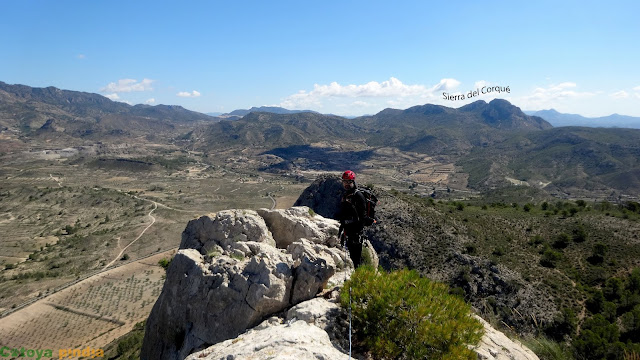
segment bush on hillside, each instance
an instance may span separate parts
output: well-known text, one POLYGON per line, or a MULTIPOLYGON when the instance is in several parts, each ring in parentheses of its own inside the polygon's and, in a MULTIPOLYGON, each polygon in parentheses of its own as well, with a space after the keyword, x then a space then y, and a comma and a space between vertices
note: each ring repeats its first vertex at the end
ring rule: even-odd
POLYGON ((566 248, 569 244, 570 240, 570 236, 566 233, 562 233, 558 235, 556 239, 552 245, 555 249, 562 249, 566 248))
POLYGON ((470 315, 470 307, 460 298, 450 294, 446 285, 421 277, 416 271, 402 270, 389 273, 382 271, 378 273, 374 268, 367 266, 360 266, 341 290, 341 303, 346 309, 349 305, 349 294, 351 294, 351 305, 356 336, 375 359, 474 359, 478 356, 468 348, 468 344, 477 345, 483 334, 483 325, 470 315))
POLYGON ((541 258, 540 263, 542 266, 550 268, 555 268, 558 261, 562 260, 562 254, 549 248, 548 248, 544 250, 544 251, 541 258))

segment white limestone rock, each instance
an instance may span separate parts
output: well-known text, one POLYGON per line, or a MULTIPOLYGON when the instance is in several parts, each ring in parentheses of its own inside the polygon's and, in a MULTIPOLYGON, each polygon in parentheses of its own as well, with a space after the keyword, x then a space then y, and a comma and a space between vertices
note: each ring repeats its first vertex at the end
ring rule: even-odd
POLYGON ((258 329, 251 330, 233 339, 222 342, 188 356, 186 360, 223 360, 262 359, 305 360, 324 360, 335 359, 348 360, 348 354, 343 353, 333 346, 327 333, 321 329, 301 320, 296 322, 267 326, 262 326, 258 329))
POLYGON ((339 224, 336 220, 328 219, 318 215, 313 215, 308 207, 304 206, 294 207, 284 210, 280 209, 276 210, 260 209, 257 211, 263 218, 272 233, 275 240, 279 248, 285 248, 294 242, 301 238, 305 238, 314 243, 330 246, 335 246, 339 243, 337 237, 339 224))
POLYGON ((198 250, 204 255, 213 249, 218 246, 224 250, 231 248, 235 243, 248 241, 264 243, 275 246, 275 242, 262 217, 252 210, 240 210, 235 209, 221 211, 214 215, 203 216, 189 222, 182 235, 182 241, 179 248, 190 248, 198 250))
POLYGON ((331 318, 337 315, 340 310, 340 306, 323 298, 315 298, 301 303, 291 308, 287 311, 286 318, 286 322, 301 320, 309 324, 325 329, 331 321, 331 318))

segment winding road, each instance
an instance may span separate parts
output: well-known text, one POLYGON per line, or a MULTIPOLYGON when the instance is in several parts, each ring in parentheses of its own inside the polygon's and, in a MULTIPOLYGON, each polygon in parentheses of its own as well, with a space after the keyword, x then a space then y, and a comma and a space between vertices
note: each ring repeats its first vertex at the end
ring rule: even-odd
MULTIPOLYGON (((142 237, 142 236, 156 221, 155 217, 153 217, 152 213, 157 209, 158 205, 159 204, 154 201, 148 200, 146 201, 150 201, 154 204, 154 208, 150 211, 148 215, 152 220, 150 224, 131 242, 123 248, 120 252, 111 262, 104 266, 102 270, 105 270, 121 258, 128 247, 129 247, 142 237)), ((140 199, 143 200, 147 200, 145 199, 140 199)))

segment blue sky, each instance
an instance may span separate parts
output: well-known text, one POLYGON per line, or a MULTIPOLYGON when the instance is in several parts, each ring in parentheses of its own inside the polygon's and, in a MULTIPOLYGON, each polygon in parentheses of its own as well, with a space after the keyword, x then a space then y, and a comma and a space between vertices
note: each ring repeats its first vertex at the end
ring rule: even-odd
POLYGON ((589 116, 601 116, 615 113, 640 116, 640 20, 640 1, 583 1, 466 1, 450 2, 420 1, 170 1, 21 1, 3 1, 0 28, 0 81, 37 87, 53 86, 64 89, 98 93, 122 102, 179 105, 199 112, 225 112, 253 106, 268 105, 346 115, 372 114, 388 107, 403 109, 415 105, 433 103, 456 107, 478 100, 506 99, 525 110, 549 109, 589 116), (483 86, 509 88, 509 92, 482 94, 467 99, 468 92, 483 86), (465 99, 445 100, 443 93, 465 95, 465 99))

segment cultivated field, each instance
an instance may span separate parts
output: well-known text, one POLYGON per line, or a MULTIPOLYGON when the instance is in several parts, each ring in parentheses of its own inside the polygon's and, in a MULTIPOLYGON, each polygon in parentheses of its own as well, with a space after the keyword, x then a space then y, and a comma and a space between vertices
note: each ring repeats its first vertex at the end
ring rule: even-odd
POLYGON ((100 348, 131 330, 136 323, 146 319, 162 288, 165 271, 157 264, 160 259, 171 257, 174 251, 162 253, 106 271, 57 292, 19 311, 4 317, 0 323, 0 343, 11 348, 52 349, 57 355, 57 349, 94 347, 100 348))

